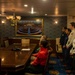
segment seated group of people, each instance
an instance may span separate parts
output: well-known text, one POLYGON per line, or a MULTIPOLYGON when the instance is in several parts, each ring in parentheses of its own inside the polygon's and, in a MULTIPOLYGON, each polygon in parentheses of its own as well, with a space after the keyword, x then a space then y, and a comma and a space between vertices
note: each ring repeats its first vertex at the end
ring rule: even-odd
MULTIPOLYGON (((26 71, 26 72, 31 73, 41 73, 44 69, 48 55, 48 48, 49 50, 47 38, 44 34, 40 39, 39 44, 39 48, 35 50, 37 51, 34 51, 37 53, 32 54, 31 59, 31 61, 29 65, 27 66, 26 71)), ((52 48, 50 47, 51 52, 52 52, 52 48)))

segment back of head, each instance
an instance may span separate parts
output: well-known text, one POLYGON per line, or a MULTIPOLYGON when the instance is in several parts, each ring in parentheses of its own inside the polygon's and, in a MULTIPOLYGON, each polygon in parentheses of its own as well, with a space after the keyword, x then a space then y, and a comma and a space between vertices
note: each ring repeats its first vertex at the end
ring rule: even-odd
POLYGON ((71 29, 67 28, 70 33, 71 31, 71 29))
POLYGON ((68 27, 63 27, 62 30, 62 32, 66 32, 65 31, 67 28, 68 27))
POLYGON ((42 35, 40 39, 40 43, 42 40, 47 40, 47 36, 46 35, 42 35))
POLYGON ((71 22, 70 24, 75 28, 75 22, 71 22))
POLYGON ((46 34, 45 36, 44 34, 43 37, 46 41, 47 37, 46 34))
POLYGON ((64 27, 65 31, 67 28, 68 27, 64 27))
POLYGON ((48 42, 45 40, 43 40, 39 43, 45 48, 47 48, 48 42))

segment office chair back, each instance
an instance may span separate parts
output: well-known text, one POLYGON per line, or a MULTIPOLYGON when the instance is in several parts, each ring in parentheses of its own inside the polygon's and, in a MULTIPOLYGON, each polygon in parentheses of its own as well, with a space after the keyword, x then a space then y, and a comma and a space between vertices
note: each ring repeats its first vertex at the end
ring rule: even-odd
POLYGON ((7 40, 4 41, 5 47, 8 47, 9 45, 9 41, 7 40))
POLYGON ((21 39, 21 43, 23 47, 29 47, 30 43, 30 39, 21 39))

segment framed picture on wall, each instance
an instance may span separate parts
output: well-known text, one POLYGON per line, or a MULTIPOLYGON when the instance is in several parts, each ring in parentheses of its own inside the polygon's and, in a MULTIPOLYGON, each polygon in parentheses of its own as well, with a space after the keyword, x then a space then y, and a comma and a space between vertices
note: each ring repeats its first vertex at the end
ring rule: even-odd
POLYGON ((27 18, 24 19, 19 21, 15 27, 15 30, 16 36, 41 36, 39 35, 43 34, 43 19, 37 18, 32 18, 28 19, 30 18, 26 19, 27 18))

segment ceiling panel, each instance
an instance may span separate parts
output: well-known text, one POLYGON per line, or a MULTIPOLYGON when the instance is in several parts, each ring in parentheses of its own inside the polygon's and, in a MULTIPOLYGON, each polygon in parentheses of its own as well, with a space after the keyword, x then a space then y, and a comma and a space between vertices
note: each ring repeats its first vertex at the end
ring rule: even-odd
POLYGON ((24 15, 25 16, 32 15, 30 12, 31 11, 31 7, 34 7, 34 12, 37 12, 34 14, 33 15, 41 16, 44 16, 45 14, 52 15, 56 15, 55 13, 56 10, 58 13, 57 15, 68 15, 66 14, 70 11, 71 11, 75 10, 75 0, 45 0, 47 1, 39 0, 0 0, 0 13, 6 12, 4 13, 8 15, 9 15, 13 13, 14 11, 16 14, 17 15, 24 15), (28 7, 24 7, 24 4, 28 4, 28 7))

